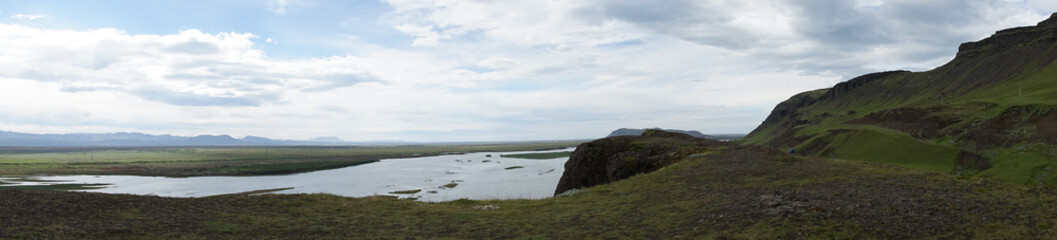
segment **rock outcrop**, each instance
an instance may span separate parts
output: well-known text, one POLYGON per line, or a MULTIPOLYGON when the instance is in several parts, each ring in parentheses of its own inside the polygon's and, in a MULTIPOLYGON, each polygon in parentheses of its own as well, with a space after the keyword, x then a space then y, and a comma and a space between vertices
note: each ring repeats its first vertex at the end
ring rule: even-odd
POLYGON ((1057 13, 1054 13, 1050 18, 1041 22, 1034 26, 1019 27, 997 31, 993 36, 979 41, 963 43, 959 48, 957 56, 961 57, 975 54, 1000 51, 1011 47, 1033 41, 1044 40, 1052 41, 1057 39, 1057 31, 1053 31, 1057 28, 1057 13))
POLYGON ((565 165, 565 170, 555 190, 555 195, 574 189, 579 189, 621 180, 639 174, 651 172, 679 161, 695 153, 706 152, 717 147, 728 146, 732 144, 707 139, 699 138, 684 134, 654 130, 647 130, 640 136, 624 136, 608 137, 579 145, 565 165))
POLYGON ((639 136, 643 133, 648 130, 662 130, 660 131, 679 133, 686 134, 695 137, 699 138, 716 139, 716 137, 704 134, 700 132, 694 130, 686 131, 688 130, 665 129, 656 128, 644 129, 639 129, 621 128, 610 133, 607 137, 624 136, 639 136))

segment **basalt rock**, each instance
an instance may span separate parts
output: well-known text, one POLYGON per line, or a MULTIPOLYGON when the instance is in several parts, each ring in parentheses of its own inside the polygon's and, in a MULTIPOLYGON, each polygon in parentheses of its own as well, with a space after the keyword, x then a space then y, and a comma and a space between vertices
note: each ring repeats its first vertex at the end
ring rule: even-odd
POLYGON ((711 149, 722 146, 732 146, 730 144, 713 140, 698 138, 685 134, 668 132, 657 130, 648 130, 640 136, 620 136, 604 138, 579 145, 565 165, 565 170, 555 190, 555 195, 574 189, 579 189, 618 181, 639 174, 651 172, 672 164, 686 158, 695 153, 707 152, 711 149))

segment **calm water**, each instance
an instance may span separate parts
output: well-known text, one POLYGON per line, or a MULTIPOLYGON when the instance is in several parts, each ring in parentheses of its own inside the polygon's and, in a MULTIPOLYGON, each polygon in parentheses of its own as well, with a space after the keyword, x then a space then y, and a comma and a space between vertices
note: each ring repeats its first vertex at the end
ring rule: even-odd
MULTIPOLYGON (((164 177, 79 175, 71 176, 40 176, 33 179, 66 183, 98 183, 111 184, 104 188, 87 191, 109 193, 121 193, 178 197, 197 197, 280 188, 292 188, 274 193, 325 193, 353 197, 360 197, 376 195, 391 195, 405 197, 417 197, 423 201, 448 201, 463 198, 479 200, 484 199, 537 199, 551 197, 564 168, 567 158, 540 160, 501 158, 500 154, 531 153, 527 152, 483 152, 465 154, 399 159, 389 159, 374 163, 343 168, 288 175, 234 177, 228 176, 176 178, 164 177), (393 194, 391 191, 422 190, 413 194, 393 194), (459 184, 452 188, 441 187, 450 183, 459 184), (506 169, 517 165, 523 168, 506 169)), ((570 149, 533 152, 553 152, 574 150, 570 149)), ((21 183, 26 184, 47 184, 43 183, 21 183)))

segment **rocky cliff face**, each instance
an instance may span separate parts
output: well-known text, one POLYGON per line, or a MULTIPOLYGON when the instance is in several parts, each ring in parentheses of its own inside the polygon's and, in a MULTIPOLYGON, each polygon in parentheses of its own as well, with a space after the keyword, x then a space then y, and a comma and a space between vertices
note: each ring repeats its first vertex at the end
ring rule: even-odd
POLYGON ((679 161, 695 153, 706 152, 711 149, 724 146, 733 146, 730 144, 708 139, 696 138, 685 134, 668 132, 657 130, 648 130, 640 136, 623 136, 609 137, 582 144, 573 152, 565 166, 565 170, 555 190, 556 195, 572 189, 579 189, 608 183, 624 179, 639 174, 651 172, 679 161))
POLYGON ((1053 31, 1057 28, 1057 13, 1054 13, 1050 18, 1039 23, 1035 26, 1030 26, 1007 29, 998 31, 991 37, 979 41, 963 43, 959 46, 958 57, 964 57, 979 54, 987 54, 990 52, 996 52, 1008 49, 1017 45, 1033 41, 1053 41, 1057 36, 1057 32, 1053 31))

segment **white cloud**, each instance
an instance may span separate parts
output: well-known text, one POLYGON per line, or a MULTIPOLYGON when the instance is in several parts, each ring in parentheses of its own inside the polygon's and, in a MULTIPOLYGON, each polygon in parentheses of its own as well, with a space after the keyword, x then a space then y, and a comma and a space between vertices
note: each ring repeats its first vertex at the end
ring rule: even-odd
MULTIPOLYGON (((116 29, 99 29, 84 31, 40 29, 17 25, 0 24, 0 45, 8 46, 0 54, 0 63, 7 67, 0 69, 0 78, 14 79, 27 84, 38 84, 33 88, 54 91, 47 94, 19 95, 4 95, 4 110, 21 109, 28 102, 45 105, 22 114, 46 116, 64 112, 90 111, 92 120, 80 122, 87 125, 117 126, 123 125, 143 130, 153 126, 193 127, 202 130, 198 124, 236 121, 219 113, 229 112, 233 114, 255 108, 284 109, 292 100, 285 97, 299 91, 329 91, 364 83, 384 81, 364 68, 371 61, 351 56, 287 60, 271 59, 254 47, 252 34, 228 33, 209 34, 196 30, 188 30, 170 35, 132 35, 116 29), (174 117, 171 113, 181 113, 185 116, 205 116, 188 122, 189 118, 174 117)), ((11 81, 3 81, 4 89, 19 89, 10 87, 11 81)), ((246 120, 262 116, 247 115, 246 120)))
POLYGON ((995 30, 1034 23, 1049 14, 1040 14, 1039 7, 989 1, 916 1, 894 0, 765 2, 761 1, 701 1, 679 0, 653 1, 506 1, 494 2, 439 0, 389 0, 396 10, 392 21, 396 29, 416 37, 415 46, 427 46, 471 40, 479 42, 484 38, 509 44, 513 47, 548 47, 555 50, 581 49, 626 42, 645 41, 660 37, 672 37, 699 44, 738 52, 763 63, 766 67, 799 68, 814 73, 830 71, 847 77, 885 69, 863 68, 877 61, 893 61, 872 54, 876 48, 895 48, 906 45, 923 45, 926 52, 907 52, 893 57, 905 65, 884 65, 921 71, 934 66, 920 64, 941 61, 950 57, 959 43, 985 37, 995 30))
MULTIPOLYGON (((565 88, 576 89, 578 94, 546 97, 568 100, 565 106, 597 100, 596 105, 577 105, 582 114, 604 119, 628 113, 650 114, 652 108, 671 107, 665 118, 679 118, 676 112, 693 113, 691 119, 720 113, 705 113, 692 110, 713 106, 717 109, 744 109, 764 106, 759 112, 765 115, 774 104, 797 92, 831 86, 836 82, 869 72, 899 69, 924 70, 938 66, 951 58, 961 42, 978 40, 999 29, 1033 24, 1047 16, 1040 8, 992 1, 949 1, 925 2, 904 0, 820 1, 701 1, 679 0, 650 1, 514 1, 388 0, 395 10, 387 20, 397 30, 415 37, 414 46, 430 46, 422 50, 461 66, 476 66, 451 79, 441 80, 452 85, 482 89, 540 89, 544 91, 565 88)), ((708 124, 674 121, 672 127, 724 131, 708 124)), ((749 120, 735 128, 747 131, 759 123, 749 120)), ((640 121, 632 118, 609 123, 635 125, 640 121)))
POLYGON ((504 69, 512 67, 516 65, 517 61, 513 59, 501 57, 490 57, 477 63, 477 67, 478 66, 491 69, 504 69))
MULTIPOLYGON (((977 40, 1001 28, 1033 24, 1049 14, 1028 5, 1042 2, 1013 3, 944 1, 930 4, 907 0, 819 1, 692 1, 686 0, 642 1, 521 1, 389 0, 393 11, 377 20, 412 38, 410 46, 382 47, 357 32, 332 37, 355 54, 295 59, 275 59, 254 44, 259 37, 251 33, 209 33, 191 29, 168 35, 132 34, 116 29, 55 30, 0 23, 0 82, 0 129, 35 132, 104 131, 139 131, 155 133, 259 135, 282 138, 333 136, 351 140, 392 139, 421 140, 511 140, 597 137, 619 127, 657 127, 699 130, 712 133, 749 131, 762 120, 775 104, 796 93, 829 86, 863 72, 907 68, 924 70, 948 61, 961 41, 977 40)), ((282 15, 293 1, 270 1, 269 10, 282 15)), ((265 38, 269 49, 278 42, 265 38)))
POLYGON ((286 13, 286 8, 289 2, 289 0, 269 0, 268 4, 271 11, 277 14, 281 15, 286 13))
POLYGON ((21 20, 27 20, 31 21, 46 17, 44 16, 46 15, 33 14, 14 14, 16 15, 12 15, 11 18, 21 20))
MULTIPOLYGON (((627 126, 655 126, 700 129, 698 119, 724 111, 741 112, 724 106, 750 106, 777 100, 796 90, 765 86, 754 96, 738 96, 738 91, 713 91, 713 86, 731 87, 740 84, 755 84, 768 76, 756 74, 712 74, 699 67, 700 57, 723 52, 673 39, 656 39, 643 45, 613 46, 580 49, 543 51, 501 50, 479 54, 469 48, 507 48, 509 43, 468 44, 458 43, 427 51, 382 49, 366 50, 359 55, 283 60, 270 58, 255 46, 253 33, 207 33, 192 29, 169 35, 130 34, 116 29, 98 29, 85 31, 40 29, 18 25, 0 24, 0 45, 12 47, 0 52, 0 64, 13 67, 0 68, 3 89, 36 89, 3 93, 1 108, 13 114, 0 119, 0 125, 32 132, 95 131, 136 131, 180 134, 219 133, 290 138, 305 138, 324 135, 356 140, 395 138, 415 140, 480 140, 577 138, 602 134, 608 129, 627 126), (442 136, 444 131, 458 132, 459 136, 442 136), (695 109, 713 109, 708 111, 686 113, 695 109), (534 129, 508 133, 512 129, 534 129), (655 116, 639 119, 639 114, 655 116)), ((753 127, 748 122, 735 127, 745 129, 753 127)), ((830 77, 815 80, 833 82, 830 77)), ((732 127, 717 121, 716 126, 732 127)))
POLYGON ((457 37, 465 37, 479 34, 497 40, 526 46, 557 45, 576 47, 615 43, 643 37, 643 33, 619 22, 600 20, 589 23, 576 16, 584 4, 577 1, 453 1, 403 0, 392 0, 388 2, 396 9, 392 20, 396 29, 417 37, 416 42, 428 46, 457 37))
POLYGON ((434 31, 430 26, 424 26, 408 24, 403 25, 395 26, 396 29, 408 34, 416 37, 412 45, 415 46, 434 46, 438 44, 441 39, 449 39, 452 37, 448 34, 441 33, 434 31))

